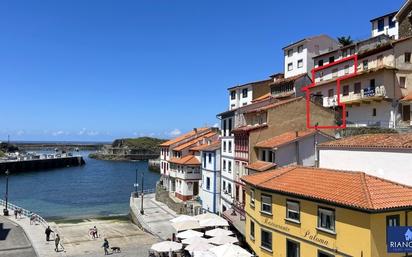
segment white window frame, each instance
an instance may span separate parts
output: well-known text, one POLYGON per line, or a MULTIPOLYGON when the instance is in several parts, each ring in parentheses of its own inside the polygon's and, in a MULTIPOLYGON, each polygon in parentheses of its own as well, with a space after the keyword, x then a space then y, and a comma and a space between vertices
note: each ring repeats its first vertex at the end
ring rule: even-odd
POLYGON ((262 213, 272 215, 272 196, 264 194, 261 194, 261 211, 262 213), (264 206, 268 206, 270 209, 270 211, 264 210, 264 206), (268 201, 264 201, 265 197, 267 199, 265 200, 270 200, 268 201))
POLYGON ((286 202, 286 218, 287 220, 300 223, 300 203, 298 201, 288 200, 286 202), (290 213, 296 213, 298 215, 298 219, 294 218, 289 216, 290 213), (297 207, 297 210, 291 209, 292 205, 293 207, 297 207))
POLYGON ((253 207, 255 207, 255 191, 254 189, 250 189, 250 205, 253 207))
POLYGON ((293 69, 293 63, 288 63, 288 66, 287 67, 288 71, 292 71, 293 69))
POLYGON ((303 66, 303 59, 301 59, 297 61, 297 66, 298 68, 302 68, 303 66))
MULTIPOLYGON (((318 207, 318 229, 324 231, 331 233, 336 233, 336 217, 335 210, 330 209, 321 207, 318 207), (322 225, 322 216, 321 214, 328 216, 331 216, 331 224, 330 228, 326 228, 328 227, 322 225)), ((325 220, 324 222, 326 222, 325 220)))

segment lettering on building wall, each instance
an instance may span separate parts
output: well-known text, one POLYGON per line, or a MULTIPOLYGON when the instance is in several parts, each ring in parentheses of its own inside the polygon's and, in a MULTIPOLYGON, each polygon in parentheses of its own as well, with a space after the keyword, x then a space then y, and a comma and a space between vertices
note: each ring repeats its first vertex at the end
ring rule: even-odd
POLYGON ((283 226, 275 223, 270 219, 269 218, 265 218, 264 220, 264 224, 270 227, 281 230, 287 232, 291 231, 290 230, 287 226, 283 226))
POLYGON ((304 238, 317 243, 325 246, 329 246, 329 241, 325 239, 320 238, 318 234, 317 233, 313 233, 309 230, 307 230, 304 234, 304 238))

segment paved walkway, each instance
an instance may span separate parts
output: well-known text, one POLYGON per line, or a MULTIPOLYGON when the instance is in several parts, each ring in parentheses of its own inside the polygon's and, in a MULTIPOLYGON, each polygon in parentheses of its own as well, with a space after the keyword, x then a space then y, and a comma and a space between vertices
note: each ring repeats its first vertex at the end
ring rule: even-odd
POLYGON ((15 223, 4 217, 0 217, 0 256, 5 257, 36 257, 36 254, 32 246, 23 229, 15 223))
MULTIPOLYGON (((45 227, 39 224, 35 225, 30 225, 30 221, 28 217, 23 216, 20 218, 15 219, 14 216, 3 217, 3 218, 15 223, 19 225, 24 231, 31 243, 35 251, 39 257, 60 256, 67 256, 63 250, 58 253, 54 251, 55 246, 54 245, 54 241, 47 242, 45 236, 45 227)), ((51 227, 52 230, 58 233, 57 227, 51 227)), ((51 235, 51 239, 55 239, 53 235, 51 235)), ((61 238, 64 239, 64 237, 61 238)))
POLYGON ((155 194, 149 194, 144 196, 144 215, 140 215, 141 198, 131 198, 130 203, 131 209, 133 213, 137 218, 142 226, 148 231, 164 240, 172 237, 172 234, 176 232, 172 226, 170 220, 178 216, 176 213, 164 204, 155 200, 155 194))

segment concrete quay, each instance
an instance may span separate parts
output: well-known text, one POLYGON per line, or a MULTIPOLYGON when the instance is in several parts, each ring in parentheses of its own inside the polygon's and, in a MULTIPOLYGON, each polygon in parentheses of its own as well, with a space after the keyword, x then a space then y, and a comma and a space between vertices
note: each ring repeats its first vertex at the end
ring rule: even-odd
POLYGON ((162 203, 155 200, 155 194, 148 194, 144 195, 143 202, 144 212, 143 216, 140 212, 141 208, 141 198, 130 197, 130 213, 132 217, 133 222, 146 231, 156 236, 160 239, 165 240, 172 238, 172 234, 176 232, 172 226, 170 220, 180 215, 177 214, 166 205, 162 203))
POLYGON ((35 250, 34 250, 30 241, 22 228, 16 223, 4 217, 0 217, 0 256, 5 257, 37 257, 35 250))

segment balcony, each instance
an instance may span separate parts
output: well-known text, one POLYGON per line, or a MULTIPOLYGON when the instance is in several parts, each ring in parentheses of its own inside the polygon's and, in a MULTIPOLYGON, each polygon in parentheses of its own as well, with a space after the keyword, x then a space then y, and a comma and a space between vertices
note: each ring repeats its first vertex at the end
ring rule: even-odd
POLYGON ((366 88, 361 90, 360 93, 349 92, 349 95, 343 96, 341 96, 341 103, 349 104, 354 103, 368 102, 373 101, 377 101, 381 100, 387 96, 385 86, 377 86, 379 87, 371 88, 373 87, 366 88))
POLYGON ((202 179, 201 174, 200 172, 189 173, 185 172, 176 172, 176 178, 187 180, 200 180, 202 179))

